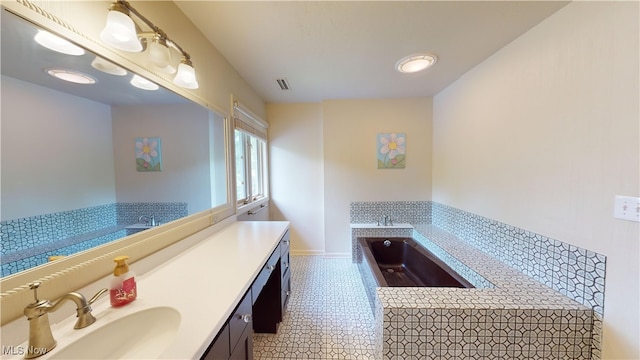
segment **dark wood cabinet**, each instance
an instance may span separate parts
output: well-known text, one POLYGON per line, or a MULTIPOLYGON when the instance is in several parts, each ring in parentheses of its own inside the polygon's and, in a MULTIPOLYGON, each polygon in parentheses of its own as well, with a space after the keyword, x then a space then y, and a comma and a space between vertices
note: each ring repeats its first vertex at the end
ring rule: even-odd
POLYGON ((290 250, 290 241, 288 229, 281 239, 278 245, 265 264, 245 295, 205 353, 200 360, 251 360, 253 356, 253 332, 264 333, 276 333, 278 325, 282 320, 291 291, 290 250))
POLYGON ((252 319, 251 288, 245 295, 223 327, 200 360, 225 360, 234 359, 251 360, 253 348, 252 327, 252 319))
POLYGON ((222 330, 218 334, 205 353, 201 358, 201 360, 224 360, 229 359, 230 350, 229 333, 229 327, 227 323, 222 330))
POLYGON ((279 324, 283 318, 286 305, 290 292, 290 258, 289 253, 290 243, 289 230, 283 236, 278 246, 275 250, 270 259, 277 257, 278 261, 275 263, 275 267, 271 267, 267 281, 255 301, 253 305, 254 320, 253 324, 254 332, 259 333, 276 333, 279 324))

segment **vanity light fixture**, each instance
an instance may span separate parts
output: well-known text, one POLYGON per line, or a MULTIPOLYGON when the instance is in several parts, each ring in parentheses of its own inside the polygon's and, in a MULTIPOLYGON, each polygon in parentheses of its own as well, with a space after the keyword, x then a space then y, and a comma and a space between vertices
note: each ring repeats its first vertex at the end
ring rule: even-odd
POLYGON ((155 66, 158 70, 164 73, 171 74, 176 73, 176 67, 172 63, 171 52, 171 48, 167 47, 166 39, 157 34, 153 38, 149 46, 149 55, 151 64, 155 66))
POLYGON ((171 49, 178 51, 183 56, 177 67, 177 73, 173 80, 176 85, 189 89, 195 89, 199 87, 191 60, 190 55, 183 50, 176 42, 170 39, 166 33, 151 22, 125 0, 116 0, 111 4, 107 18, 107 23, 100 35, 101 40, 112 47, 129 52, 140 52, 144 50, 148 42, 149 46, 149 61, 158 71, 168 74, 176 73, 176 68, 171 56, 171 49), (142 32, 130 14, 134 15, 152 30, 148 32, 142 32))
POLYGON ((132 85, 138 88, 145 90, 154 91, 159 89, 159 86, 156 84, 136 74, 134 74, 132 79, 130 82, 132 85))
POLYGON ((405 57, 396 63, 396 70, 402 73, 413 73, 421 71, 426 69, 434 65, 437 61, 437 56, 433 54, 429 53, 423 53, 419 54, 416 54, 405 57))
POLYGON ((123 68, 97 55, 91 63, 91 66, 96 69, 105 73, 118 76, 123 76, 127 74, 127 71, 123 68))
POLYGON ((38 33, 34 36, 34 40, 39 44, 44 47, 57 52, 69 55, 79 56, 84 55, 85 51, 80 47, 74 44, 69 41, 62 38, 47 31, 43 30, 38 30, 38 33))
POLYGON ((48 69, 47 73, 52 76, 62 80, 78 84, 93 84, 97 81, 92 77, 86 74, 77 71, 65 69, 59 69, 48 69))

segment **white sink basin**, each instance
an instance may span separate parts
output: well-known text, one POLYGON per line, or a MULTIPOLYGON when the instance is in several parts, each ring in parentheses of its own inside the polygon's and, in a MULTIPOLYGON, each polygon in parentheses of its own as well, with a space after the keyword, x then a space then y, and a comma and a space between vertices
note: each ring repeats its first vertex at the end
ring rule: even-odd
POLYGON ((58 347, 64 346, 53 351, 50 359, 148 359, 157 358, 172 342, 179 328, 181 317, 178 311, 170 307, 154 307, 136 312, 113 321, 97 329, 67 345, 58 343, 58 347))

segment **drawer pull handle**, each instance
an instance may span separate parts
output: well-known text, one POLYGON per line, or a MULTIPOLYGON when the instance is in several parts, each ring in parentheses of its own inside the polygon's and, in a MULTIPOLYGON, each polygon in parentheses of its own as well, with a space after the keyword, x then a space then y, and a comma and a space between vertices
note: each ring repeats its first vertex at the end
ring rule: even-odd
POLYGON ((275 266, 274 265, 270 265, 266 268, 270 271, 271 271, 275 270, 275 266))
POLYGON ((284 244, 289 245, 290 245, 290 240, 286 240, 285 239, 284 244))
POLYGON ((285 268, 288 268, 289 264, 286 262, 283 263, 283 264, 285 268))
POLYGON ((250 314, 245 314, 243 315, 238 315, 238 318, 245 322, 246 323, 250 323, 252 320, 252 315, 250 314))
POLYGON ((287 297, 288 296, 291 294, 291 291, 287 291, 285 292, 287 297))

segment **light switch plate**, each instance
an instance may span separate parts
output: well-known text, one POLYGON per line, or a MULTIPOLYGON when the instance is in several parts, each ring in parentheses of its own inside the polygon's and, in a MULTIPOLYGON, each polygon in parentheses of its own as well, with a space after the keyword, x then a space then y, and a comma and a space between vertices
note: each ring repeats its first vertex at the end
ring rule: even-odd
POLYGON ((640 197, 621 196, 617 195, 615 198, 614 216, 615 218, 633 221, 640 222, 640 197))

